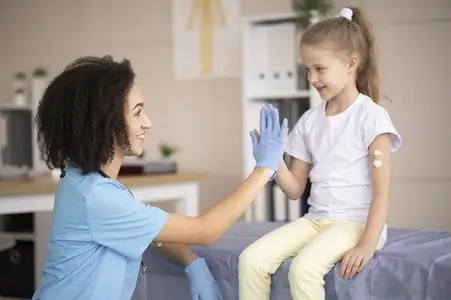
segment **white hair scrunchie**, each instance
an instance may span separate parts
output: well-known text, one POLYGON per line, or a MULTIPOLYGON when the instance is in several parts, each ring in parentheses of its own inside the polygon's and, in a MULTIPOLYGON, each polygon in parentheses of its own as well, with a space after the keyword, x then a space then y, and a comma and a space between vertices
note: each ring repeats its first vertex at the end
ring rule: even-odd
POLYGON ((349 8, 345 8, 341 9, 340 13, 340 17, 343 17, 349 20, 350 21, 352 21, 353 11, 349 8))

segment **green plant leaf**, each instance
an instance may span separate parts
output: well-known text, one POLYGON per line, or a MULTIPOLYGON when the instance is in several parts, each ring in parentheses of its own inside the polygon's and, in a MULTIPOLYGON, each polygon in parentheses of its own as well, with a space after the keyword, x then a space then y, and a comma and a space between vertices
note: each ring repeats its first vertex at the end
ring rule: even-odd
POLYGON ((168 158, 175 154, 175 153, 179 151, 179 149, 175 147, 173 147, 165 143, 161 143, 159 147, 160 152, 161 154, 164 158, 168 158))
POLYGON ((42 67, 40 67, 36 68, 33 72, 33 76, 36 77, 43 77, 47 76, 47 71, 46 69, 42 67))

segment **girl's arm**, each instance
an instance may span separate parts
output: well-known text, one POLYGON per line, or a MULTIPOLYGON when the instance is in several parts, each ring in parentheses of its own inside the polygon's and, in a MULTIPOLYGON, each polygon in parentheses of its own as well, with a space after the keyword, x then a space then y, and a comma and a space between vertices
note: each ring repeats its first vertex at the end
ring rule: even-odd
POLYGON ((288 197, 290 199, 294 200, 298 200, 304 192, 307 182, 309 174, 311 167, 308 163, 293 157, 291 167, 289 170, 284 161, 282 161, 275 179, 278 185, 282 190, 288 197))
POLYGON ((305 130, 307 119, 311 113, 311 109, 301 116, 288 137, 285 150, 292 158, 292 162, 289 170, 283 160, 280 165, 276 179, 277 184, 288 197, 293 200, 298 200, 304 192, 310 172, 313 159, 307 144, 306 130, 305 130))
POLYGON ((386 133, 378 135, 370 145, 369 149, 370 153, 370 157, 372 181, 372 188, 373 196, 365 228, 361 238, 359 244, 370 245, 376 247, 387 218, 389 208, 390 200, 391 170, 391 145, 390 134, 386 133))

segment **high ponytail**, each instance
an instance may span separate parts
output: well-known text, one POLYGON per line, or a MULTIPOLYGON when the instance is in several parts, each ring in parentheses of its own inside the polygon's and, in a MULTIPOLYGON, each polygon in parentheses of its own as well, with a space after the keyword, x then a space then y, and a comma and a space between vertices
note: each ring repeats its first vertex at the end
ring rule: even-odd
POLYGON ((367 95, 373 99, 376 103, 380 101, 381 95, 380 78, 377 58, 375 40, 368 21, 365 17, 360 9, 352 6, 351 10, 353 11, 352 22, 356 23, 360 29, 363 39, 360 46, 361 50, 361 63, 357 71, 356 85, 359 92, 367 95))
POLYGON ((347 51, 348 55, 353 53, 358 54, 359 62, 356 74, 356 85, 359 92, 368 96, 377 104, 381 99, 381 92, 379 71, 377 60, 375 40, 370 28, 370 24, 359 8, 351 7, 352 15, 348 17, 336 17, 324 20, 313 25, 304 32, 301 39, 301 45, 311 45, 331 42, 336 46, 338 51, 347 51))

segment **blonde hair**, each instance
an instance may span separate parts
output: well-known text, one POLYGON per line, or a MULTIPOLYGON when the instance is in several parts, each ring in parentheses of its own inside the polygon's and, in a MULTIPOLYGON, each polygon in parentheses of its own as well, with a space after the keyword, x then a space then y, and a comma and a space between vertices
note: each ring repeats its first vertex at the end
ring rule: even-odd
POLYGON ((351 7, 352 13, 351 20, 342 16, 324 20, 317 23, 309 27, 303 34, 299 45, 316 45, 322 43, 332 43, 340 51, 347 51, 349 54, 354 53, 358 54, 359 61, 356 74, 356 84, 359 92, 372 98, 374 102, 379 103, 381 96, 380 79, 376 53, 374 37, 370 29, 370 25, 360 9, 355 7, 351 7))

